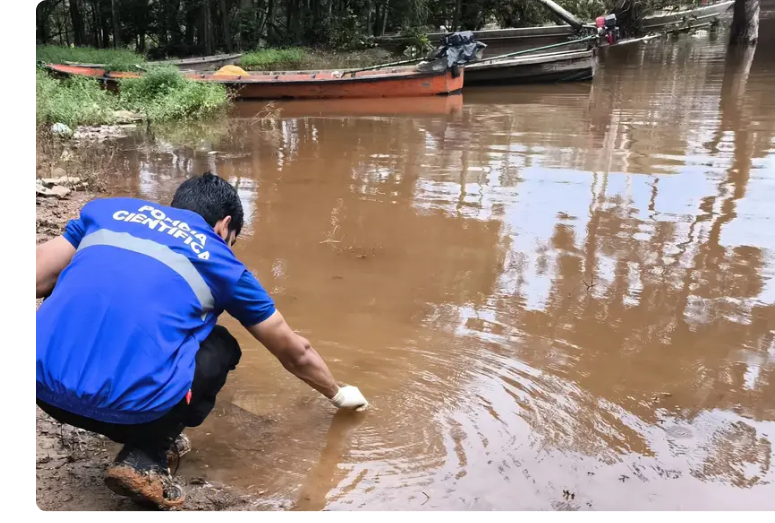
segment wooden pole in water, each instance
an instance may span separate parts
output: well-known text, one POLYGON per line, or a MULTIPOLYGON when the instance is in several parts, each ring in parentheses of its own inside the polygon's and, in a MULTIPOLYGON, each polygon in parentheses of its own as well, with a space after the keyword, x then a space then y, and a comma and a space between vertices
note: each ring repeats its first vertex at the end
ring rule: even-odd
POLYGON ((760 0, 736 0, 733 9, 733 19, 731 27, 730 45, 755 45, 758 39, 759 20, 760 10, 760 0))

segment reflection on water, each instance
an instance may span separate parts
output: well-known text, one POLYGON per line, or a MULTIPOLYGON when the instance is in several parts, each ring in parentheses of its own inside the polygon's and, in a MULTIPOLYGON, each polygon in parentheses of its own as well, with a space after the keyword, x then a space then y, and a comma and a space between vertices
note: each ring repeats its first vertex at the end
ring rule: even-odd
POLYGON ((126 156, 139 174, 121 189, 146 198, 166 200, 184 175, 210 169, 234 182, 243 200, 248 224, 236 251, 273 294, 291 324, 312 340, 340 380, 359 385, 374 406, 362 415, 339 413, 288 374, 229 318, 224 320, 244 345, 243 362, 225 389, 212 418, 192 433, 196 451, 181 472, 234 484, 276 507, 303 509, 484 509, 773 508, 772 438, 775 434, 775 241, 771 202, 775 200, 775 61, 765 19, 757 52, 726 56, 725 35, 709 34, 606 51, 598 78, 591 84, 467 90, 463 99, 405 100, 391 109, 392 101, 326 104, 240 105, 226 130, 180 146, 138 146, 126 156))

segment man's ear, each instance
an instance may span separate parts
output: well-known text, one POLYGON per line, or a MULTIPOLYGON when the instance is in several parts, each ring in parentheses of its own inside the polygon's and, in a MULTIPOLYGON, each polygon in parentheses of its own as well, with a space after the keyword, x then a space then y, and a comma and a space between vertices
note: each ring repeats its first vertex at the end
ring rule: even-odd
POLYGON ((215 232, 225 241, 228 243, 230 231, 229 226, 231 222, 232 216, 228 215, 224 217, 224 218, 217 222, 214 228, 215 232))

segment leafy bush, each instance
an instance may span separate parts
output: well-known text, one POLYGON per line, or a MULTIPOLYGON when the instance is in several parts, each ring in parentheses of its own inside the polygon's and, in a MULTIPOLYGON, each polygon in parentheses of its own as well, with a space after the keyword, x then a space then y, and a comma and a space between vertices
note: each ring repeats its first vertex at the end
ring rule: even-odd
POLYGON ((144 56, 125 49, 98 49, 87 47, 66 47, 50 45, 37 45, 36 50, 36 61, 47 63, 61 64, 67 62, 72 62, 104 64, 109 71, 131 71, 136 70, 136 65, 145 63, 144 56))
POLYGON ((170 66, 152 68, 140 78, 121 80, 119 102, 122 108, 137 112, 154 122, 159 122, 192 118, 203 118, 211 116, 223 110, 229 103, 229 96, 225 87, 219 84, 198 82, 184 78, 177 68, 170 66))
POLYGON ((63 80, 55 79, 42 69, 36 69, 36 120, 38 124, 62 122, 70 126, 108 124, 115 120, 114 114, 115 110, 127 110, 138 113, 151 121, 158 122, 194 118, 205 118, 213 115, 224 109, 230 102, 226 88, 219 84, 203 83, 185 79, 176 68, 170 66, 153 68, 139 79, 129 79, 121 81, 120 92, 117 96, 101 88, 97 80, 83 77, 73 77, 63 80))
POLYGON ((36 120, 37 124, 61 122, 73 127, 80 125, 111 123, 115 106, 115 97, 102 89, 96 80, 83 77, 74 77, 61 81, 52 77, 44 70, 36 69, 36 120))
POLYGON ((240 58, 238 65, 247 70, 274 70, 291 69, 296 68, 307 59, 307 52, 303 48, 293 47, 294 48, 280 49, 268 48, 246 53, 240 58))
POLYGON ((359 17, 354 13, 352 9, 348 8, 346 12, 337 17, 332 20, 328 34, 328 38, 327 45, 335 49, 351 50, 366 47, 367 43, 364 37, 365 33, 365 29, 359 17))

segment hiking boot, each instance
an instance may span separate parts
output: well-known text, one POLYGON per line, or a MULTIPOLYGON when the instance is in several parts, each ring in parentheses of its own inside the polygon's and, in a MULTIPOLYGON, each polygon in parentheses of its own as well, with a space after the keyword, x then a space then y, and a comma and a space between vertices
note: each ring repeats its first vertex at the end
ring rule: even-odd
POLYGON ((167 459, 168 463, 174 463, 191 451, 192 447, 191 443, 188 437, 181 433, 176 438, 171 448, 167 452, 167 459))
POLYGON ((153 505, 160 508, 167 509, 181 506, 185 498, 183 490, 179 485, 175 484, 166 463, 166 455, 164 451, 150 453, 138 448, 125 446, 117 456, 114 462, 107 470, 105 481, 106 485, 115 493, 132 499, 141 505, 153 505))

